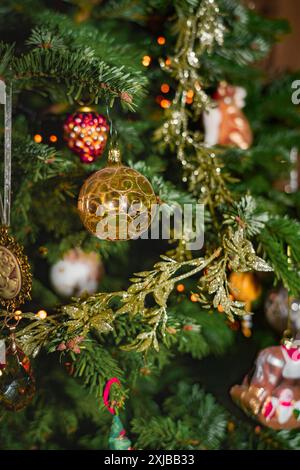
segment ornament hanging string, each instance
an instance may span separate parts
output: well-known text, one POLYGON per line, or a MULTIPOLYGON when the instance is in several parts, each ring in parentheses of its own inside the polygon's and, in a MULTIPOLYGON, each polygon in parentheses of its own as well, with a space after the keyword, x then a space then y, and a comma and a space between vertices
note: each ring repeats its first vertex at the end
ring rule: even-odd
MULTIPOLYGON (((3 200, 0 196, 1 203, 0 208, 1 224, 5 226, 10 226, 11 195, 11 145, 12 137, 11 139, 12 127, 12 89, 11 84, 7 84, 2 80, 0 80, 0 104, 4 106, 4 181, 3 200)), ((3 325, 11 331, 15 329, 15 326, 9 325, 9 320, 10 316, 7 312, 3 325)))
POLYGON ((110 147, 111 149, 116 147, 117 146, 116 141, 117 143, 117 137, 118 135, 117 130, 113 125, 113 123, 110 114, 109 108, 109 104, 107 102, 106 106, 107 116, 109 123, 110 142, 110 147))
MULTIPOLYGON (((298 172, 296 166, 298 158, 298 151, 297 147, 293 147, 290 152, 290 161, 292 165, 292 168, 290 172, 289 184, 288 189, 289 187, 289 192, 297 192, 299 184, 298 183, 298 172)), ((288 305, 287 324, 286 329, 283 334, 283 342, 290 340, 292 335, 291 329, 292 325, 291 312, 291 297, 288 292, 288 305)), ((287 248, 287 254, 288 266, 289 270, 293 270, 291 254, 291 249, 289 245, 287 248)))
MULTIPOLYGON (((288 305, 287 320, 287 324, 286 329, 283 334, 283 342, 290 341, 292 334, 291 328, 292 324, 291 317, 291 297, 289 291, 288 293, 288 305)), ((288 244, 287 250, 287 254, 288 266, 289 270, 292 270, 291 247, 288 244)))
POLYGON ((1 220, 2 225, 10 226, 11 197, 11 156, 12 114, 12 88, 11 84, 7 84, 2 80, 0 80, 0 104, 4 105, 4 126, 5 130, 4 135, 4 185, 3 200, 1 196, 0 210, 1 220))

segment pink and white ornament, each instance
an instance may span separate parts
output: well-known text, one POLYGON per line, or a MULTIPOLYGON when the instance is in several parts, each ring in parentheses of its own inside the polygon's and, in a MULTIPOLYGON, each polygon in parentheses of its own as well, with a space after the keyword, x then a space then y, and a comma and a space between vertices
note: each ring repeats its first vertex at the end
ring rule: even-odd
POLYGON ((69 250, 64 256, 64 257, 52 266, 50 272, 50 279, 53 287, 56 293, 64 297, 79 296, 85 293, 92 294, 97 291, 99 283, 103 276, 104 270, 101 259, 98 253, 94 252, 86 253, 77 248, 69 250))

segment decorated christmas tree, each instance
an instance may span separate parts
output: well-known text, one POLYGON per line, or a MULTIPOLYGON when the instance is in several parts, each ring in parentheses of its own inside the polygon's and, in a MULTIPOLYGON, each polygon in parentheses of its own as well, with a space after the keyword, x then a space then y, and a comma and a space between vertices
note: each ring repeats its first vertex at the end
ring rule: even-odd
POLYGON ((275 75, 262 67, 262 61, 289 29, 287 21, 265 19, 251 6, 237 0, 54 0, 1 0, 0 82, 2 171, 0 253, 0 449, 164 449, 168 450, 245 449, 300 449, 300 341, 296 337, 300 324, 300 243, 298 161, 300 115, 292 99, 294 74, 275 75))

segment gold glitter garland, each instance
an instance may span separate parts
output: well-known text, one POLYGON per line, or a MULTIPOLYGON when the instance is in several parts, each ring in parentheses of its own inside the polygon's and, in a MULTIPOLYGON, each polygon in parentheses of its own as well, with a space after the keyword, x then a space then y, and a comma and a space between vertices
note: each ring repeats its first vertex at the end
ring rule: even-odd
POLYGON ((225 28, 223 24, 223 20, 215 0, 203 0, 196 11, 191 10, 189 15, 182 11, 178 11, 179 18, 174 29, 178 36, 175 52, 167 61, 160 60, 161 67, 175 79, 177 83, 176 93, 170 109, 166 111, 166 120, 162 127, 158 129, 155 135, 155 139, 161 141, 165 145, 176 151, 177 157, 182 164, 183 172, 182 181, 188 183, 188 190, 198 197, 199 202, 209 205, 210 210, 214 213, 214 206, 226 202, 232 202, 232 198, 226 184, 230 179, 229 175, 222 173, 222 166, 219 161, 214 150, 205 146, 202 141, 202 134, 198 131, 192 131, 189 127, 189 119, 197 120, 203 111, 210 106, 211 100, 204 90, 205 84, 200 74, 201 63, 199 59, 204 52, 212 53, 215 44, 219 45, 223 44, 225 28), (187 100, 191 94, 193 98, 192 104, 187 100))

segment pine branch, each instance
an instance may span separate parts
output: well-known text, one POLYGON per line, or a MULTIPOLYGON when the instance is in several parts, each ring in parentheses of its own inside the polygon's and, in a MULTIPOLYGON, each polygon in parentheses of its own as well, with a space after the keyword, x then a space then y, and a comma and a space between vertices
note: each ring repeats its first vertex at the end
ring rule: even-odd
POLYGON ((264 230, 259 236, 263 248, 272 263, 276 277, 282 281, 284 285, 291 293, 291 295, 299 295, 299 277, 298 273, 300 258, 299 242, 300 232, 300 226, 298 222, 281 217, 269 220, 264 230), (289 246, 291 250, 292 264, 290 264, 287 255, 287 249, 289 246))
POLYGON ((201 359, 209 354, 218 355, 222 354, 232 345, 233 339, 233 333, 228 327, 223 316, 218 313, 201 309, 199 304, 188 301, 184 301, 177 306, 170 306, 168 313, 169 314, 167 333, 164 341, 168 348, 175 349, 181 352, 188 353, 194 358, 201 359))
POLYGON ((0 76, 4 78, 4 74, 9 79, 11 78, 11 74, 10 65, 12 61, 14 52, 14 45, 9 45, 2 42, 0 42, 0 76))
POLYGON ((41 49, 35 50, 15 59, 13 64, 14 76, 14 80, 19 88, 23 87, 28 88, 41 87, 52 95, 56 91, 52 89, 54 83, 58 88, 64 85, 65 89, 65 93, 71 102, 76 101, 80 101, 85 95, 89 96, 91 102, 97 103, 100 98, 111 100, 117 97, 121 99, 123 104, 133 111, 134 105, 133 99, 137 96, 142 96, 145 81, 141 75, 137 73, 135 77, 123 69, 125 67, 112 67, 96 57, 92 50, 86 48, 75 52, 68 51, 41 49))
POLYGON ((138 435, 137 440, 137 445, 142 448, 147 448, 154 449, 159 447, 166 450, 185 449, 192 449, 205 450, 218 448, 225 435, 226 420, 225 415, 220 406, 216 404, 212 396, 203 392, 197 385, 191 387, 182 383, 177 386, 178 393, 171 398, 167 399, 164 406, 167 416, 160 416, 152 418, 146 422, 142 419, 134 419, 132 423, 133 431, 138 435))
POLYGON ((102 396, 105 384, 111 377, 118 377, 120 380, 124 375, 116 361, 106 349, 98 344, 96 341, 87 340, 82 347, 79 355, 73 355, 74 370, 73 377, 79 377, 82 382, 83 382, 84 386, 88 388, 91 393, 95 394, 98 398, 102 396))
POLYGON ((149 420, 133 420, 131 424, 133 433, 137 434, 136 446, 139 448, 156 449, 159 447, 162 449, 172 450, 181 449, 186 449, 186 441, 189 430, 181 421, 174 422, 168 417, 153 417, 149 420))

